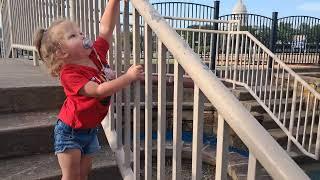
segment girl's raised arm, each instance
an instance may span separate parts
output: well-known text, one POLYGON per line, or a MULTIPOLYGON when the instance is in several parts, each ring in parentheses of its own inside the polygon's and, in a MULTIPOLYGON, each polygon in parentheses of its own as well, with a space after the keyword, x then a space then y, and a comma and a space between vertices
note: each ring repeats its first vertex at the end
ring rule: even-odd
POLYGON ((103 38, 109 43, 111 42, 111 40, 113 32, 116 22, 117 21, 119 17, 120 10, 119 3, 120 5, 120 0, 109 0, 109 1, 102 16, 100 24, 99 35, 103 38))

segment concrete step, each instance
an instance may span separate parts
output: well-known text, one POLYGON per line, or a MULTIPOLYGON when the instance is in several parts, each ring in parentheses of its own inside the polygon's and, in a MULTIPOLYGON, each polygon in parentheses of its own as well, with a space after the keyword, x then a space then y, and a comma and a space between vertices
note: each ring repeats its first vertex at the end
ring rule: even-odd
MULTIPOLYGON (((232 89, 233 94, 241 101, 254 100, 254 98, 246 88, 242 87, 237 87, 236 89, 232 89)), ((266 96, 267 99, 271 96, 272 100, 274 98, 276 93, 278 98, 280 97, 281 90, 279 86, 277 90, 276 91, 275 87, 271 89, 271 95, 270 93, 270 87, 267 87, 266 96)), ((264 94, 265 87, 263 86, 261 87, 262 89, 261 95, 259 92, 260 92, 260 88, 258 85, 257 89, 258 93, 258 96, 264 97, 265 92, 264 94)), ((290 89, 288 95, 291 96, 292 96, 293 91, 294 90, 290 89)), ((282 91, 284 97, 287 89, 283 90, 282 91)))
MULTIPOLYGON (((263 126, 267 129, 271 129, 278 128, 278 126, 275 122, 270 116, 269 114, 263 114, 263 126)), ((289 112, 285 113, 284 112, 280 113, 280 118, 282 123, 286 123, 285 124, 285 127, 289 128, 290 119, 291 115, 291 114, 290 110, 289 112), (285 118, 285 122, 284 121, 285 118)), ((306 112, 305 111, 301 111, 300 120, 300 125, 305 123, 306 112)), ((313 116, 312 113, 309 112, 307 116, 307 124, 310 125, 311 125, 313 116)), ((297 111, 294 115, 295 119, 294 120, 294 126, 296 126, 298 122, 299 118, 299 115, 297 111)), ((319 115, 315 115, 314 117, 314 121, 315 120, 319 119, 319 115)), ((279 114, 277 114, 277 117, 279 117, 279 114)))
POLYGON ((57 111, 50 111, 46 112, 32 112, 20 113, 4 114, 0 114, 0 141, 5 142, 0 148, 0 158, 16 156, 23 156, 32 154, 45 153, 52 152, 53 136, 53 126, 57 119, 57 111))
MULTIPOLYGON (((48 154, 44 154, 28 156, 16 158, 4 159, 0 160, 0 169, 1 179, 20 180, 53 180, 57 180, 61 179, 61 171, 58 162, 57 158, 54 154, 50 153, 48 154)), ((102 147, 99 153, 95 154, 93 162, 93 169, 90 175, 89 179, 95 180, 106 179, 120 180, 122 178, 117 166, 114 155, 109 147, 102 147)))
MULTIPOLYGON (((258 112, 263 114, 266 113, 265 109, 255 100, 249 100, 247 101, 241 101, 242 104, 250 111, 258 112)), ((274 106, 276 107, 276 111, 278 111, 280 103, 280 101, 278 98, 277 100, 271 99, 270 106, 273 111, 274 106)), ((292 99, 288 99, 287 111, 290 111, 292 102, 292 99)), ((284 109, 284 108, 286 101, 282 99, 281 104, 282 109, 284 109)), ((266 102, 267 106, 269 104, 269 100, 267 100, 266 102)), ((296 104, 298 104, 297 102, 296 104)))
POLYGON ((56 109, 61 106, 65 98, 63 90, 60 86, 38 86, 36 87, 28 87, 6 88, 0 88, 0 113, 24 112, 31 111, 36 111, 56 109))
MULTIPOLYGON (((308 164, 319 163, 319 160, 316 160, 307 156, 300 151, 293 143, 292 146, 292 147, 290 152, 288 152, 291 157, 292 157, 295 162, 301 166, 308 164)), ((313 150, 315 149, 316 145, 317 144, 312 144, 311 146, 311 150, 313 150)), ((285 150, 288 147, 284 147, 285 150)), ((311 151, 313 152, 315 151, 311 151)))
MULTIPOLYGON (((278 129, 268 129, 268 131, 272 137, 274 137, 277 142, 281 145, 286 145, 288 139, 287 136, 281 129, 277 128, 278 129)), ((307 146, 309 143, 310 134, 311 130, 311 126, 307 126, 306 128, 305 143, 307 146)), ((303 135, 304 131, 304 126, 300 126, 298 133, 298 141, 302 144, 303 135)), ((319 127, 315 126, 314 126, 312 130, 312 144, 315 143, 316 139, 317 128, 319 127)), ((296 136, 297 129, 295 126, 293 129, 293 133, 296 138, 296 136)))
MULTIPOLYGON (((53 134, 54 124, 56 123, 57 119, 58 110, 52 110, 54 111, 38 112, 12 113, 13 114, 0 114, 0 141, 5 142, 0 148, 0 159, 8 158, 13 157, 18 157, 37 154, 49 153, 53 152, 53 134)), ((103 131, 100 127, 99 140, 100 144, 104 145, 108 145, 103 131)))
MULTIPOLYGON (((57 117, 59 110, 52 110, 50 111, 24 112, 16 113, 0 114, 0 142, 6 142, 0 148, 0 159, 5 158, 17 156, 23 156, 35 154, 47 153, 52 152, 53 148, 53 127, 57 120, 57 117)), ((182 116, 184 121, 192 121, 193 115, 193 103, 183 103, 183 112, 182 116)), ((167 112, 168 125, 173 124, 168 121, 172 121, 173 113, 173 103, 167 103, 167 112)), ((141 103, 141 118, 140 120, 142 129, 144 126, 144 107, 145 109, 144 103, 141 103)), ((99 134, 100 143, 107 144, 106 139, 104 135, 102 128, 99 134)), ((214 111, 212 105, 205 103, 205 111, 214 111)), ((157 113, 152 113, 154 121, 154 130, 156 130, 157 120, 157 113)), ((204 116, 206 120, 211 122, 213 118, 210 114, 208 116, 204 116)), ((154 103, 153 108, 157 108, 157 103, 154 103)))

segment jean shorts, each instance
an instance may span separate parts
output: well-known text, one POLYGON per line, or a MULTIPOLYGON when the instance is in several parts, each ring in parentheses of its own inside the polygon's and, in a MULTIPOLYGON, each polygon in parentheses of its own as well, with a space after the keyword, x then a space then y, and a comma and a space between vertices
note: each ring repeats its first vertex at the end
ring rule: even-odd
POLYGON ((55 126, 54 131, 54 148, 55 154, 61 153, 68 149, 79 149, 81 152, 81 154, 88 155, 98 152, 101 148, 99 144, 98 137, 97 139, 98 128, 82 129, 74 129, 60 120, 58 120, 55 126))

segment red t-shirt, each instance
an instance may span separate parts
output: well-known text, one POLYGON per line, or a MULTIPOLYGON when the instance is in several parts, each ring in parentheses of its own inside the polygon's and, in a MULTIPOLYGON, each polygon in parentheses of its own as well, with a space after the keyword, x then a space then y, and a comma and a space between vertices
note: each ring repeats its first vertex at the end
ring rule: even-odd
MULTIPOLYGON (((109 105, 110 97, 102 98, 102 99, 84 96, 79 94, 79 90, 87 83, 90 81, 93 81, 99 84, 104 81, 99 76, 100 71, 97 70, 91 67, 81 65, 73 64, 65 64, 60 73, 60 80, 66 94, 66 98, 58 116, 62 121, 72 127, 77 129, 82 128, 93 128, 97 126, 103 119, 107 114, 109 105)), ((100 37, 98 37, 93 46, 100 58, 103 64, 107 65, 106 55, 109 48, 109 45, 107 41, 100 37)), ((100 70, 102 68, 100 63, 96 56, 95 52, 93 50, 89 56, 89 57, 100 70)))

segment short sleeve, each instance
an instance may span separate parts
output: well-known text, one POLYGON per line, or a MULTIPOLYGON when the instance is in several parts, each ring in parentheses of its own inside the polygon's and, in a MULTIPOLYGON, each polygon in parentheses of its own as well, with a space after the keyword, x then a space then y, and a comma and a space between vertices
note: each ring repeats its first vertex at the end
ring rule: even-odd
POLYGON ((103 38, 99 36, 94 43, 93 47, 94 47, 98 54, 101 59, 102 62, 103 60, 103 63, 108 64, 107 60, 106 59, 107 52, 109 49, 109 43, 103 38))
POLYGON ((60 77, 61 83, 64 88, 66 95, 77 95, 81 88, 84 87, 85 84, 89 82, 89 79, 83 75, 82 76, 81 72, 74 71, 68 70, 64 70, 60 77))

